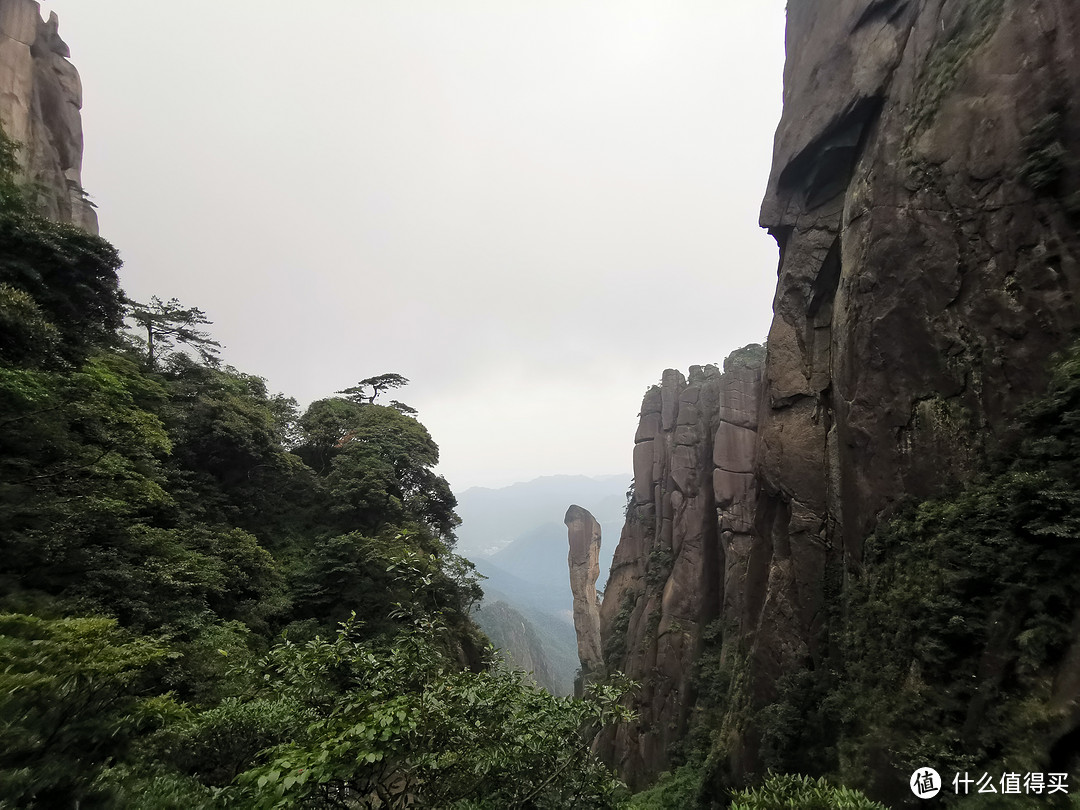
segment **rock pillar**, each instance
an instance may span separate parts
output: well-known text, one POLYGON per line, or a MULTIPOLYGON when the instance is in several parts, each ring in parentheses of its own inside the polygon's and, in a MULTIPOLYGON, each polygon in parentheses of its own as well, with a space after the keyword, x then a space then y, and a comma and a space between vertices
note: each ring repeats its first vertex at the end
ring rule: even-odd
POLYGON ((564 518, 568 531, 569 550, 568 559, 570 582, 574 600, 573 611, 582 674, 575 684, 575 692, 580 698, 585 683, 603 677, 603 663, 600 631, 599 600, 595 585, 599 572, 599 554, 601 542, 601 527, 589 510, 571 504, 564 518))

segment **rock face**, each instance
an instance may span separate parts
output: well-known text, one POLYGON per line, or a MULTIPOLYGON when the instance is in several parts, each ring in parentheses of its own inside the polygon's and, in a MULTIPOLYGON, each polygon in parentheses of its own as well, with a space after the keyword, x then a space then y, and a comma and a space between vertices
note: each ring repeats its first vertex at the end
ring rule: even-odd
POLYGON ((633 700, 641 719, 635 726, 622 726, 597 740, 597 748, 634 788, 642 786, 668 765, 668 751, 686 732, 694 702, 693 669, 708 625, 726 615, 743 615, 747 604, 746 566, 753 520, 754 464, 764 353, 762 346, 749 346, 726 359, 723 373, 714 366, 692 366, 688 380, 676 370, 665 371, 660 385, 649 389, 643 400, 634 451, 634 491, 600 611, 607 670, 620 670, 642 685, 633 700))
POLYGON ((694 370, 688 384, 674 371, 646 396, 636 445, 634 506, 616 555, 601 614, 609 665, 641 681, 640 724, 598 744, 633 784, 665 767, 665 745, 679 737, 694 699, 690 678, 705 623, 717 617, 706 641, 737 676, 725 689, 726 716, 709 721, 729 783, 761 771, 760 742, 751 719, 776 699, 782 676, 828 669, 831 607, 842 604, 848 574, 860 566, 864 540, 901 498, 930 496, 971 477, 983 453, 1002 443, 1011 414, 1045 385, 1047 359, 1080 328, 1080 52, 1080 6, 1064 0, 792 0, 788 4, 784 105, 761 222, 778 241, 781 256, 759 413, 751 390, 755 372, 747 368, 745 403, 723 420, 722 380, 715 369, 694 370))
MULTIPOLYGON (((975 458, 998 441, 1008 416, 1045 383, 1045 361, 1080 324, 1079 197, 1080 67, 1075 32, 1080 29, 1080 7, 1063 0, 967 0, 963 2, 890 0, 804 0, 789 3, 783 116, 776 137, 773 169, 760 220, 780 245, 781 257, 769 346, 757 468, 760 487, 748 578, 758 583, 734 636, 748 644, 751 707, 768 703, 781 672, 822 661, 825 606, 860 559, 862 544, 877 520, 903 495, 926 496, 971 475, 975 458)), ((732 756, 735 771, 754 771, 756 741, 749 734, 732 756)))
POLYGON ((47 21, 41 19, 39 4, 30 0, 0 0, 0 124, 7 135, 22 145, 18 156, 26 179, 36 191, 36 200, 42 215, 57 221, 69 222, 94 233, 98 232, 96 214, 88 202, 81 186, 81 171, 83 144, 81 120, 82 88, 78 73, 68 60, 70 51, 58 34, 58 18, 52 13, 47 21))
POLYGON ((575 691, 580 698, 585 683, 604 676, 600 631, 599 600, 595 585, 599 572, 599 556, 601 544, 601 526, 589 511, 577 505, 570 505, 563 520, 567 527, 569 547, 568 560, 570 582, 573 595, 573 615, 578 644, 578 651, 582 674, 575 685, 575 691))

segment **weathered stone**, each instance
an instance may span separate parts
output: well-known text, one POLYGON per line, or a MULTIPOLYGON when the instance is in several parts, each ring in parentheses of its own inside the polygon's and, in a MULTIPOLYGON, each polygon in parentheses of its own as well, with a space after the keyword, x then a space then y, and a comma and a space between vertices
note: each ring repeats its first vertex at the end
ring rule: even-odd
MULTIPOLYGON (((751 711, 774 698, 779 673, 822 659, 828 572, 859 565, 864 540, 882 513, 901 495, 927 496, 967 478, 1016 408, 1044 383, 1046 358, 1080 328, 1080 242, 1076 221, 1080 186, 1080 108, 1073 102, 1080 90, 1079 7, 1063 0, 1010 3, 803 0, 789 3, 784 113, 775 138, 773 168, 760 219, 780 245, 781 259, 765 376, 765 406, 760 415, 754 538, 748 549, 735 533, 723 535, 727 557, 740 556, 745 567, 745 600, 725 598, 725 611, 741 622, 731 642, 751 647, 747 685, 751 711), (1037 148, 1064 155, 1050 180, 1033 179, 1029 170, 1037 148), (1052 124, 1045 144, 1033 144, 1030 133, 1052 124)), ((736 776, 757 770, 756 741, 751 729, 737 743, 730 767, 736 776)), ((736 496, 740 481, 718 474, 713 482, 719 504, 736 496)), ((729 563, 724 593, 727 598, 737 571, 729 563)))
POLYGON ((40 18, 40 9, 38 3, 25 0, 3 0, 0 4, 0 31, 2 35, 28 46, 33 45, 38 33, 38 26, 40 18))
POLYGON ((714 366, 692 366, 688 379, 676 371, 665 371, 660 386, 649 390, 643 403, 635 450, 635 500, 620 538, 601 609, 601 629, 610 668, 618 669, 643 685, 634 703, 642 715, 638 724, 602 734, 596 746, 636 788, 667 767, 669 747, 685 733, 694 703, 693 662, 701 650, 703 629, 730 603, 740 605, 745 601, 738 568, 725 559, 730 547, 742 555, 748 539, 720 541, 721 529, 749 532, 755 479, 752 474, 725 473, 723 469, 752 470, 754 434, 761 391, 764 349, 758 345, 733 354, 722 373, 714 366), (724 475, 740 477, 723 502, 716 497, 724 475), (739 457, 726 458, 725 448, 735 449, 739 457), (716 444, 719 431, 730 437, 716 444), (729 581, 737 593, 724 593, 729 581), (734 422, 722 421, 726 413, 734 422))
POLYGON ((21 143, 28 142, 30 130, 30 110, 33 99, 34 68, 31 48, 35 35, 38 17, 37 4, 18 0, 0 0, 0 124, 8 136, 21 143))
POLYGON ((573 613, 583 680, 577 687, 579 691, 584 682, 603 677, 604 672, 600 630, 599 600, 595 585, 599 572, 599 555, 601 543, 601 527, 589 511, 577 505, 570 505, 564 519, 568 532, 569 551, 568 560, 570 582, 573 595, 573 613))
POLYGON ((723 422, 718 427, 714 441, 713 462, 716 467, 730 472, 753 473, 757 442, 757 435, 754 430, 723 422))
POLYGON ((675 426, 678 409, 678 399, 686 384, 685 379, 679 371, 672 369, 666 369, 662 376, 662 382, 660 390, 662 406, 662 427, 663 431, 669 431, 675 426))
POLYGON ((716 468, 713 473, 713 484, 721 530, 747 534, 751 531, 753 522, 756 479, 753 474, 733 473, 716 468))
POLYGON ((657 412, 651 412, 647 413, 643 411, 641 416, 639 426, 635 438, 635 443, 652 440, 662 433, 661 422, 661 415, 657 412))
POLYGON ((654 443, 652 439, 635 444, 633 455, 634 487, 634 497, 635 503, 640 504, 650 503, 653 498, 653 489, 652 485, 654 458, 654 443))
POLYGON ((719 418, 724 422, 740 427, 756 430, 758 426, 758 414, 760 409, 762 380, 764 369, 764 348, 755 344, 751 348, 758 350, 740 359, 730 358, 725 364, 719 392, 720 404, 719 418))
POLYGON ((36 191, 36 201, 42 215, 58 221, 69 222, 92 232, 97 233, 97 218, 82 189, 81 176, 83 141, 81 121, 82 89, 77 70, 67 61, 70 51, 58 34, 58 20, 54 12, 47 21, 41 19, 38 3, 33 0, 0 0, 0 124, 7 135, 22 145, 19 156, 24 178, 36 191))

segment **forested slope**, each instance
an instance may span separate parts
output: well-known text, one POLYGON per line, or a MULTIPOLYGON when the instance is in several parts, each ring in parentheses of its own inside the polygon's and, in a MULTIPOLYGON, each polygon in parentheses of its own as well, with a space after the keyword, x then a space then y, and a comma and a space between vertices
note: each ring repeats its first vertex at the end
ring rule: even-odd
POLYGON ((556 699, 493 662, 468 612, 482 594, 471 565, 453 553, 456 502, 446 481, 434 473, 438 447, 406 406, 376 404, 377 387, 365 385, 314 403, 301 415, 292 399, 269 393, 263 380, 220 363, 202 313, 174 302, 133 305, 117 286, 117 250, 95 235, 33 215, 17 182, 14 144, 0 140, 0 755, 0 807, 403 806, 610 806, 620 785, 589 756, 581 729, 613 717, 613 693, 588 703, 556 699), (142 332, 123 330, 125 315, 133 315, 142 332))

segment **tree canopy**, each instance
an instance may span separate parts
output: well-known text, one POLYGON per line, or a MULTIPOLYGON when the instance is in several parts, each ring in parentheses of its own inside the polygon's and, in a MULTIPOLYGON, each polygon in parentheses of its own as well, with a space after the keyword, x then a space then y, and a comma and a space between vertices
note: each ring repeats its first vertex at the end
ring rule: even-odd
POLYGON ((0 500, 0 807, 398 807, 422 802, 444 807, 613 807, 621 787, 587 750, 589 729, 620 717, 614 685, 585 703, 560 700, 534 690, 492 660, 469 613, 482 594, 473 566, 453 553, 456 501, 446 480, 434 473, 439 447, 406 406, 376 404, 378 395, 408 382, 394 373, 364 380, 344 397, 327 397, 299 413, 294 399, 269 392, 264 380, 220 363, 202 310, 157 298, 127 310, 146 338, 140 347, 123 337, 124 298, 117 283, 118 256, 108 242, 69 227, 46 222, 30 212, 13 178, 13 146, 0 137, 0 500))
POLYGON ((403 387, 409 383, 408 379, 396 373, 386 373, 361 380, 357 385, 337 392, 344 395, 348 399, 359 404, 373 404, 379 395, 386 391, 393 390, 403 387))
POLYGON ((193 350, 207 364, 214 365, 219 362, 220 343, 210 338, 209 333, 197 327, 211 324, 203 311, 194 307, 183 307, 175 297, 165 302, 154 295, 148 305, 128 300, 126 317, 135 323, 141 333, 145 333, 144 341, 148 363, 152 369, 165 357, 173 353, 178 342, 193 350))

